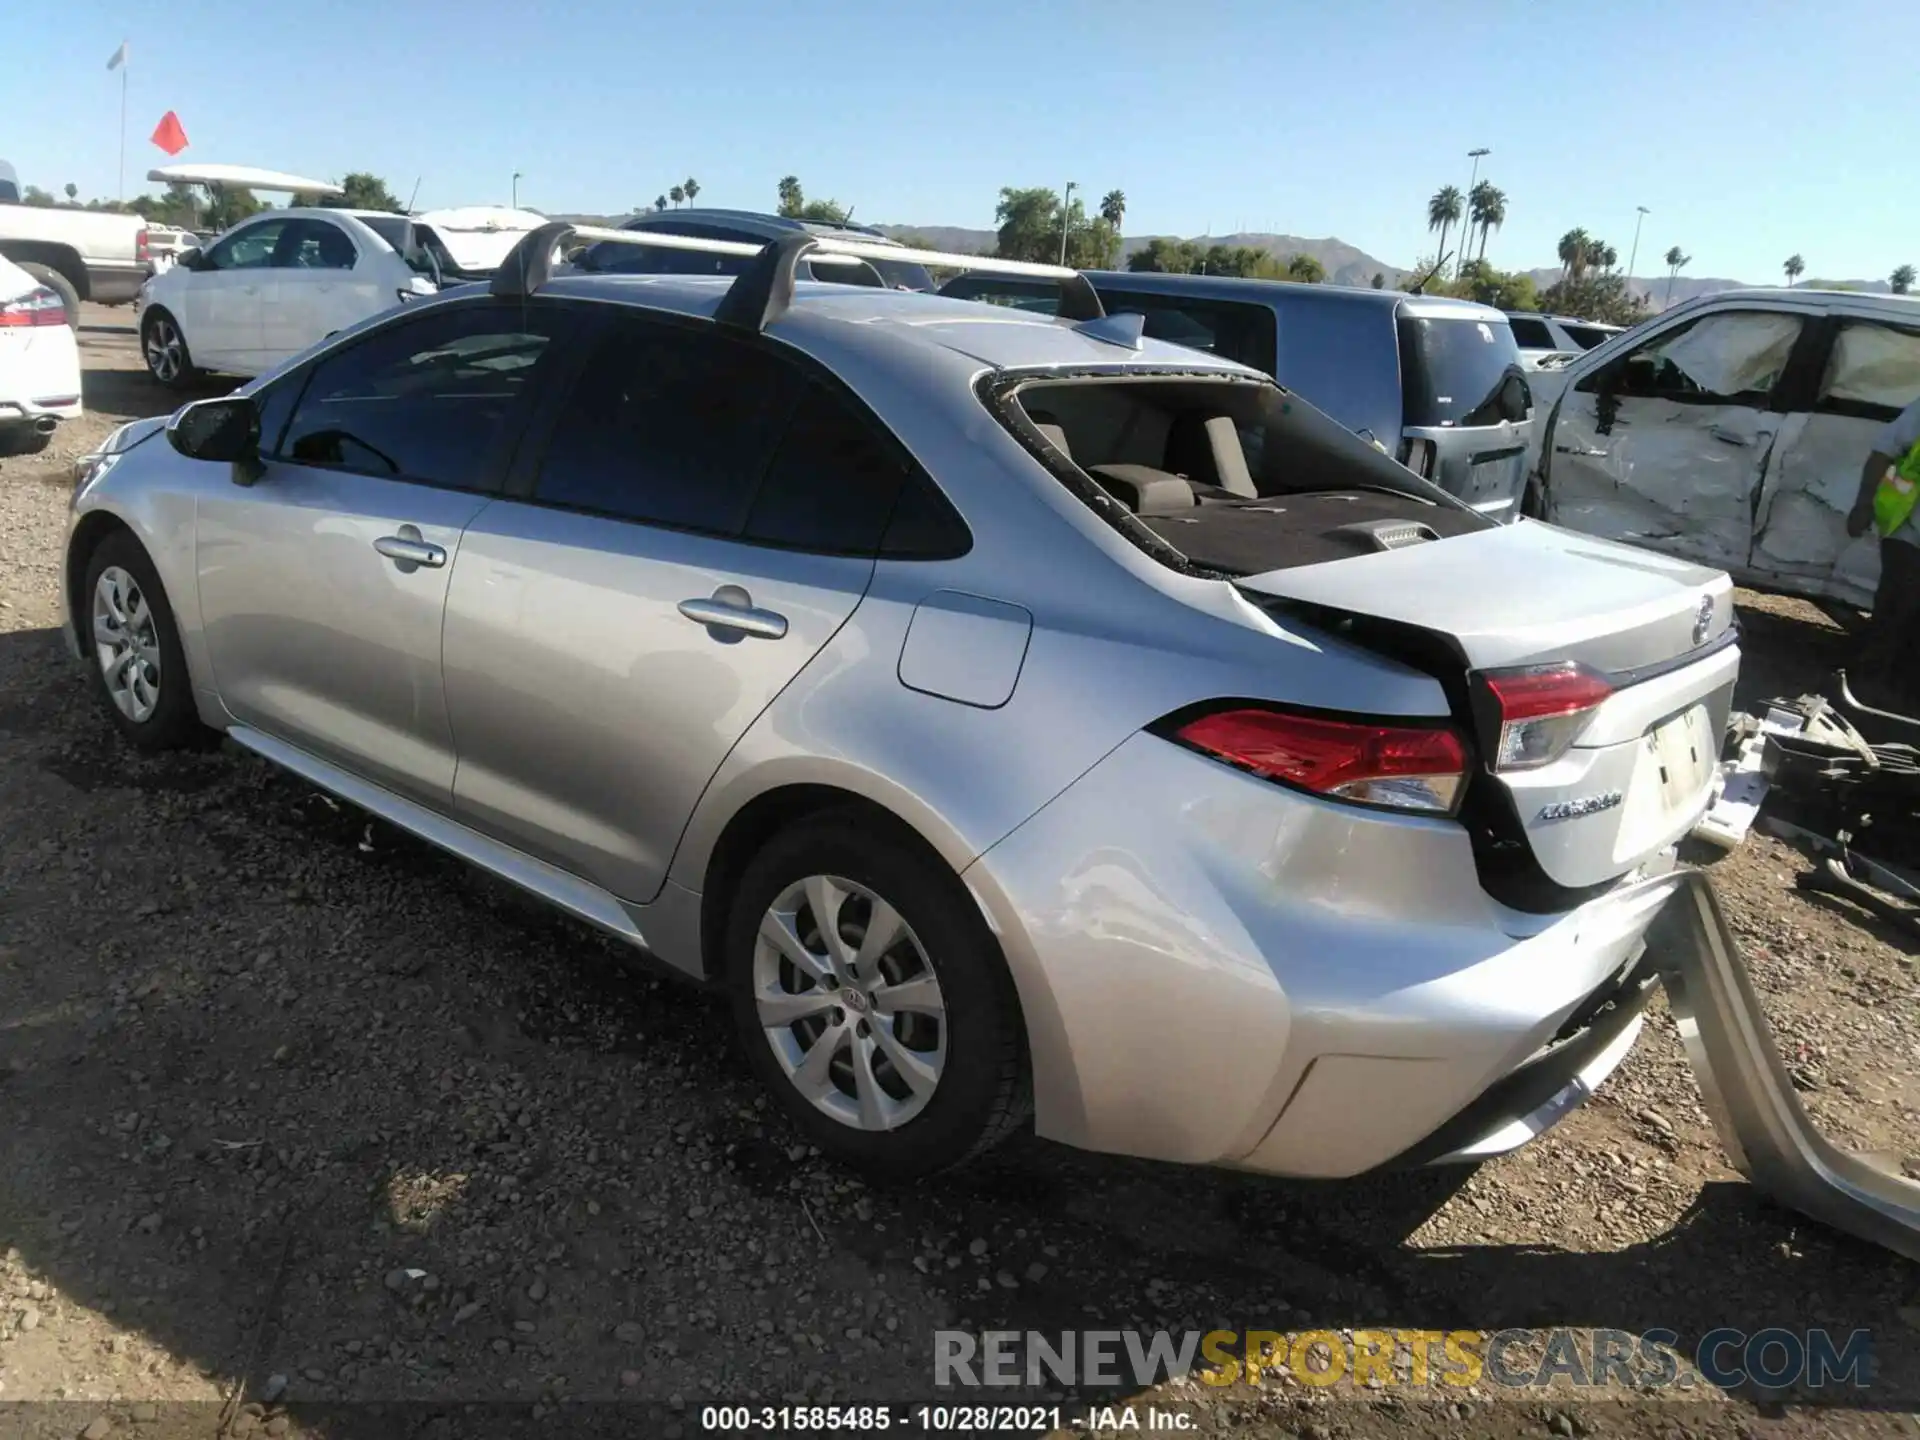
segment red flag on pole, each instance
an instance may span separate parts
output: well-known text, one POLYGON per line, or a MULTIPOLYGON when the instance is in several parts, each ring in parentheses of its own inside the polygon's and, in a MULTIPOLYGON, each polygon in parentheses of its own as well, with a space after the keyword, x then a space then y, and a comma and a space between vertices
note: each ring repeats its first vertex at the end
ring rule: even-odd
POLYGON ((170 156, 175 156, 188 146, 188 139, 183 127, 175 112, 169 110, 161 119, 151 137, 151 142, 170 156))

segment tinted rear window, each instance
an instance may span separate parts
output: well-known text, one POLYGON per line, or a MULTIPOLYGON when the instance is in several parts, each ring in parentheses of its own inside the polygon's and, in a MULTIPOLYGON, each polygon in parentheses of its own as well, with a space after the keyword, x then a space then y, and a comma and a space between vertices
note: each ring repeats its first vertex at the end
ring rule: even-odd
POLYGON ((1528 349, 1553 350, 1558 348, 1552 333, 1544 321, 1526 317, 1509 317, 1509 326, 1517 346, 1528 349))
POLYGON ((1403 315, 1399 320, 1405 425, 1420 427, 1490 425, 1502 419, 1524 420, 1530 400, 1520 366, 1513 331, 1504 319, 1414 317, 1403 315))
POLYGON ((1593 349, 1618 332, 1605 330, 1594 327, 1563 323, 1562 329, 1584 351, 1593 349))

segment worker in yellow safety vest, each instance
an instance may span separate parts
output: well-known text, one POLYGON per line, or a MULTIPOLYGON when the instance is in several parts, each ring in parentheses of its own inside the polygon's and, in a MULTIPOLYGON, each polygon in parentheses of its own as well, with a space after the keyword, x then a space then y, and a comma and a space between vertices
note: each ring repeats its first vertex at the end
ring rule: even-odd
POLYGON ((1881 572, 1872 612, 1855 661, 1859 677, 1883 695, 1882 702, 1910 715, 1920 710, 1920 678, 1913 673, 1920 664, 1920 514, 1916 514, 1916 501, 1920 501, 1920 398, 1916 400, 1880 432, 1863 468, 1858 496, 1846 521, 1849 534, 1859 538, 1872 526, 1880 537, 1881 572))

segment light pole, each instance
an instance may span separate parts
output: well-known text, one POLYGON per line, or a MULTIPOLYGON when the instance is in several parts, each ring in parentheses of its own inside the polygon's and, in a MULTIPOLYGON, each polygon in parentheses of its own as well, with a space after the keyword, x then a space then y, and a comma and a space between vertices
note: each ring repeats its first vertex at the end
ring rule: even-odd
MULTIPOLYGON (((1466 222, 1463 226, 1463 232, 1471 225, 1471 198, 1473 189, 1477 183, 1477 173, 1480 160, 1491 153, 1489 147, 1479 147, 1470 150, 1468 153, 1473 162, 1467 196, 1469 208, 1466 222)), ((1456 279, 1460 276, 1464 260, 1466 246, 1463 242, 1460 253, 1460 257, 1456 263, 1456 279)))
POLYGON ((1645 216, 1650 212, 1647 206, 1636 206, 1638 213, 1627 273, 1627 278, 1630 282, 1633 277, 1639 239, 1645 216))
POLYGON ((1064 266, 1066 261, 1070 215, 1070 200, 1072 191, 1076 186, 1076 182, 1068 182, 1063 193, 1062 206, 1062 229, 1059 254, 1059 264, 1064 266))
POLYGON ((518 209, 517 196, 518 181, 522 178, 522 173, 517 171, 512 173, 511 184, 511 208, 518 209))

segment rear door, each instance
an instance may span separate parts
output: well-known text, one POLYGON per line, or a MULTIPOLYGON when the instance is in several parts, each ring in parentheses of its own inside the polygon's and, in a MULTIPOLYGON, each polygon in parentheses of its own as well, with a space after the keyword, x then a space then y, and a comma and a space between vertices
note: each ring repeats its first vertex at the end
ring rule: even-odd
POLYGON ((1504 520, 1516 517, 1526 475, 1531 397, 1513 332, 1502 314, 1403 300, 1396 318, 1402 394, 1402 439, 1408 466, 1491 518, 1504 520))
POLYGON ((277 292, 273 258, 287 219, 278 216, 259 219, 239 227, 208 249, 204 267, 188 275, 179 318, 194 362, 210 368, 254 374, 263 345, 266 308, 277 292))
POLYGON ((731 337, 710 324, 624 316, 612 320, 560 405, 540 423, 508 497, 491 505, 465 533, 449 597, 444 638, 448 701, 461 752, 454 802, 466 822, 637 903, 655 896, 698 797, 740 735, 852 614, 870 582, 877 546, 908 466, 903 452, 856 403, 805 374, 770 341, 731 337))
POLYGON ((1856 496, 1861 471, 1882 427, 1920 395, 1920 325, 1895 325, 1878 318, 1842 317, 1823 322, 1821 340, 1824 351, 1809 368, 1810 388, 1787 397, 1790 408, 1761 489, 1750 568, 1757 579, 1797 593, 1870 608, 1879 576, 1879 544, 1872 530, 1857 539, 1846 534, 1845 517, 1856 496))
MULTIPOLYGON (((441 677, 441 635, 449 575, 465 529, 495 492, 528 402, 563 331, 567 312, 551 305, 485 303, 443 307, 359 338, 314 364, 290 416, 282 434, 264 433, 265 473, 253 486, 223 485, 203 492, 196 513, 196 564, 202 625, 221 699, 236 719, 442 812, 450 805, 455 756, 441 677)), ((265 412, 283 416, 277 381, 265 412)))
POLYGON ((1638 544, 1730 572, 1744 572, 1754 541, 1754 516, 1763 476, 1785 417, 1778 393, 1805 328, 1802 312, 1754 305, 1719 309, 1662 329, 1578 381, 1560 401, 1545 462, 1547 519, 1573 530, 1638 544))

